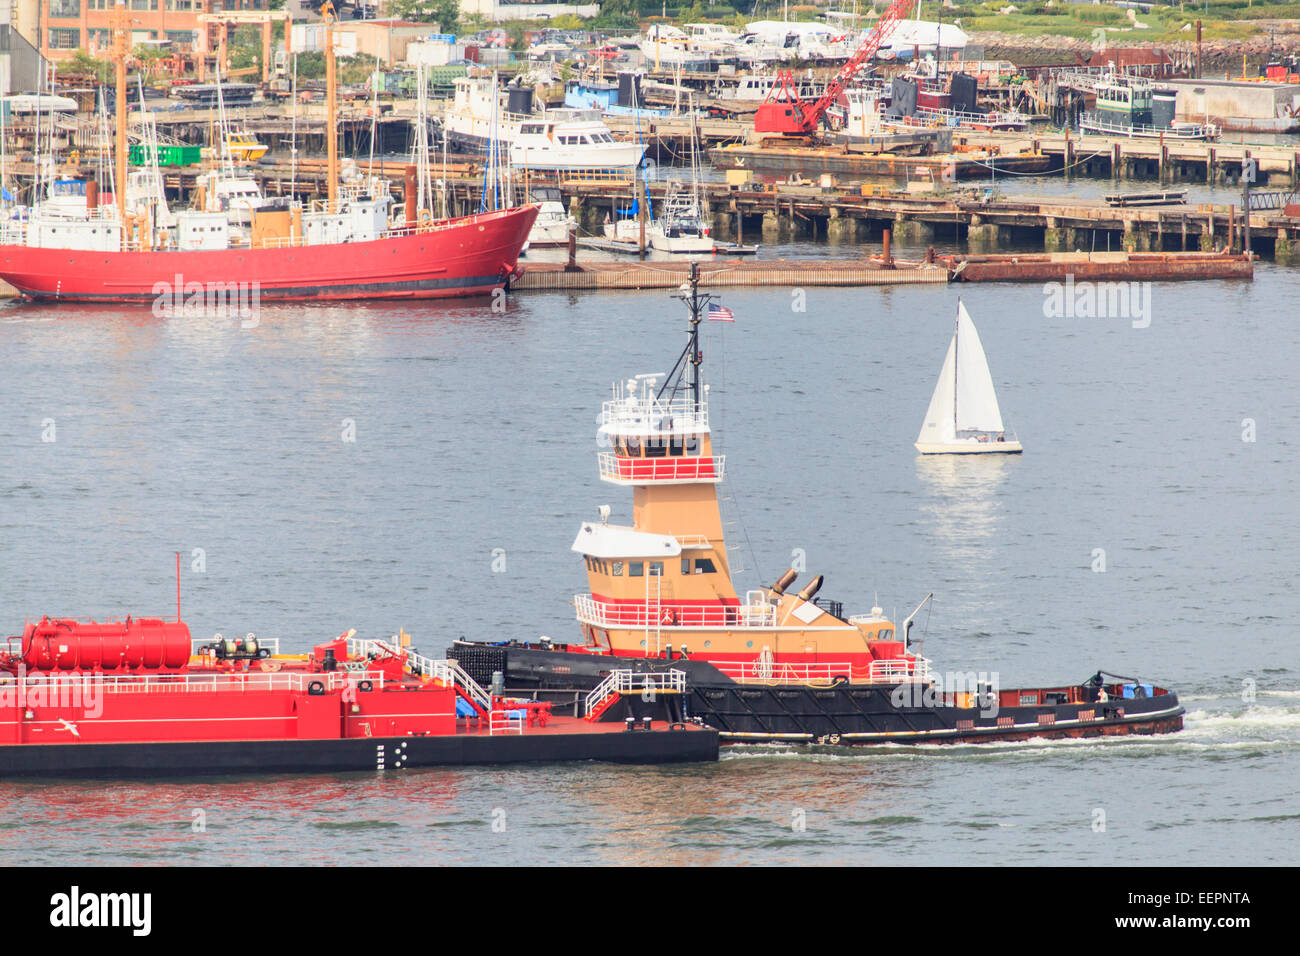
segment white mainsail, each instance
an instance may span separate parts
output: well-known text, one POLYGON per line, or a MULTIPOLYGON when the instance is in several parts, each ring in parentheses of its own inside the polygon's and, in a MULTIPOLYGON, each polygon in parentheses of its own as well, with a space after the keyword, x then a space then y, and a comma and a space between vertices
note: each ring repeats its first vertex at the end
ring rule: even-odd
POLYGON ((957 328, 951 341, 917 442, 924 444, 949 443, 956 441, 957 432, 968 429, 989 432, 1002 432, 1004 428, 988 364, 976 329, 964 305, 959 302, 957 328))
POLYGON ((1001 432, 1004 428, 990 372, 978 333, 963 304, 959 303, 958 330, 954 337, 957 343, 957 380, 956 431, 971 429, 990 432, 1001 432))

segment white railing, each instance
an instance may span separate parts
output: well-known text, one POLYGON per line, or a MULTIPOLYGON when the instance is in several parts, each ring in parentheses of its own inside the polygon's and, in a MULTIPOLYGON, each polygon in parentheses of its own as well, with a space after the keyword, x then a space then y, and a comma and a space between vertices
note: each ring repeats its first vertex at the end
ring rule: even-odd
POLYGON ((712 543, 705 535, 695 534, 685 535, 669 532, 669 536, 675 538, 682 549, 709 549, 713 547, 712 543))
POLYGON ((726 456, 694 457, 674 457, 670 456, 637 458, 622 457, 609 452, 598 453, 599 474, 602 479, 634 483, 644 481, 654 481, 719 482, 723 480, 726 456))
POLYGON ((612 604, 598 600, 587 594, 575 595, 574 602, 578 621, 603 628, 723 628, 772 627, 776 625, 776 608, 766 603, 741 605, 665 605, 655 602, 631 604, 612 604))
POLYGON ((602 410, 602 425, 636 429, 639 433, 654 432, 696 432, 708 429, 707 402, 696 403, 692 399, 684 398, 661 400, 652 396, 627 396, 604 402, 602 410))
POLYGON ((20 679, 9 676, 0 678, 0 685, 13 684, 20 687, 42 686, 54 691, 61 687, 93 688, 106 693, 154 693, 282 691, 308 692, 313 684, 319 684, 324 691, 338 690, 351 683, 365 680, 380 688, 384 683, 383 673, 374 672, 274 672, 251 671, 231 674, 160 674, 138 675, 60 674, 27 676, 20 679))
POLYGON ((447 686, 459 686, 467 697, 488 713, 492 708, 491 695, 468 674, 457 661, 449 659, 434 660, 406 649, 398 649, 386 641, 369 639, 349 638, 347 644, 349 657, 366 659, 372 656, 376 658, 391 657, 402 659, 408 669, 423 676, 435 679, 447 686))
POLYGON ((640 693, 653 700, 653 695, 661 692, 668 693, 684 694, 686 689, 686 676, 684 672, 675 668, 659 672, 636 672, 628 670, 614 670, 589 693, 585 700, 585 714, 590 715, 607 699, 614 694, 640 693))
POLYGON ((929 683, 929 676, 930 661, 920 656, 915 659, 892 659, 872 661, 868 669, 868 682, 877 683, 929 683))
POLYGON ((480 706, 483 710, 491 712, 492 708, 492 696, 466 672, 457 661, 448 659, 437 663, 445 667, 453 682, 462 687, 469 699, 480 706))
POLYGON ((525 727, 525 717, 517 715, 516 711, 521 708, 511 708, 507 709, 489 712, 488 719, 489 735, 495 735, 499 733, 506 733, 523 734, 525 727))
POLYGON ((736 662, 711 662, 720 672, 738 683, 822 683, 829 684, 839 677, 852 678, 853 666, 850 662, 779 662, 761 657, 752 661, 736 662))

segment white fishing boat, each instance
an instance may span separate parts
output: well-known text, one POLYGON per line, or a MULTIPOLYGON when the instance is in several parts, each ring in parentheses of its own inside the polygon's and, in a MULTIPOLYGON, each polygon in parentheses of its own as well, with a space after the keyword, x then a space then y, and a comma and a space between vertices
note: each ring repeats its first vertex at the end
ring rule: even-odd
POLYGON ((530 196, 531 201, 539 203, 539 213, 529 234, 528 247, 553 247, 567 245, 570 233, 577 225, 576 219, 569 214, 559 198, 559 190, 545 190, 538 189, 530 196))
POLYGON ((675 181, 670 181, 653 230, 649 237, 651 248, 663 252, 708 254, 716 251, 716 243, 710 234, 710 225, 701 200, 698 156, 695 146, 697 135, 695 124, 695 113, 692 113, 691 143, 690 154, 692 174, 691 190, 687 192, 675 181))
POLYGON ((1019 453, 1023 450, 1016 436, 1005 428, 984 351, 977 331, 964 305, 959 300, 956 328, 915 447, 923 454, 1019 453))

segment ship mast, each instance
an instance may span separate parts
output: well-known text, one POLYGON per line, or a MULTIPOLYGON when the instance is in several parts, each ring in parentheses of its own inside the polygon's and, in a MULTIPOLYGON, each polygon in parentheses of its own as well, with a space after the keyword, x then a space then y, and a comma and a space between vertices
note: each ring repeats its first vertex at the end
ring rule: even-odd
POLYGON ((129 52, 129 20, 125 0, 117 0, 114 10, 113 22, 114 30, 115 93, 115 176, 114 191, 119 221, 125 229, 125 220, 127 149, 127 132, 128 112, 126 86, 126 65, 129 52))
POLYGON ((657 396, 661 399, 671 386, 673 396, 682 386, 682 379, 686 375, 688 367, 690 376, 689 387, 694 405, 698 410, 702 401, 701 369, 703 356, 699 346, 699 327, 702 313, 715 297, 708 294, 701 295, 698 287, 700 278, 698 263, 692 261, 687 282, 683 284, 675 298, 682 300, 690 311, 690 324, 686 346, 666 378, 657 396))
POLYGON ((336 16, 333 4, 327 1, 321 8, 322 21, 325 25, 325 52, 327 90, 326 111, 327 167, 327 180, 329 209, 337 212, 338 186, 338 156, 336 134, 337 94, 336 60, 334 45, 334 27, 336 16))

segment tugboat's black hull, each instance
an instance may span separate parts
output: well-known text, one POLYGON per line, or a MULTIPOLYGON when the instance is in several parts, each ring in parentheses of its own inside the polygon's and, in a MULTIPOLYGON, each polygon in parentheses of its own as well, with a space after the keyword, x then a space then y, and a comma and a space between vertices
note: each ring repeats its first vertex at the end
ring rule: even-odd
MULTIPOLYGON (((501 672, 507 689, 551 700, 557 712, 571 705, 579 717, 584 696, 612 670, 661 671, 674 668, 686 672, 687 688, 683 713, 717 730, 723 743, 912 744, 968 743, 1039 738, 1086 737, 1172 733, 1182 728, 1184 710, 1173 692, 1159 690, 1146 697, 1100 699, 1095 686, 1016 692, 1016 700, 1034 694, 1038 702, 1022 706, 956 707, 937 701, 914 700, 920 689, 895 685, 862 685, 742 684, 734 682, 706 662, 614 657, 519 645, 485 645, 460 642, 447 650, 479 683, 490 684, 494 672, 501 672)), ((622 719, 620 710, 604 718, 622 719)))

